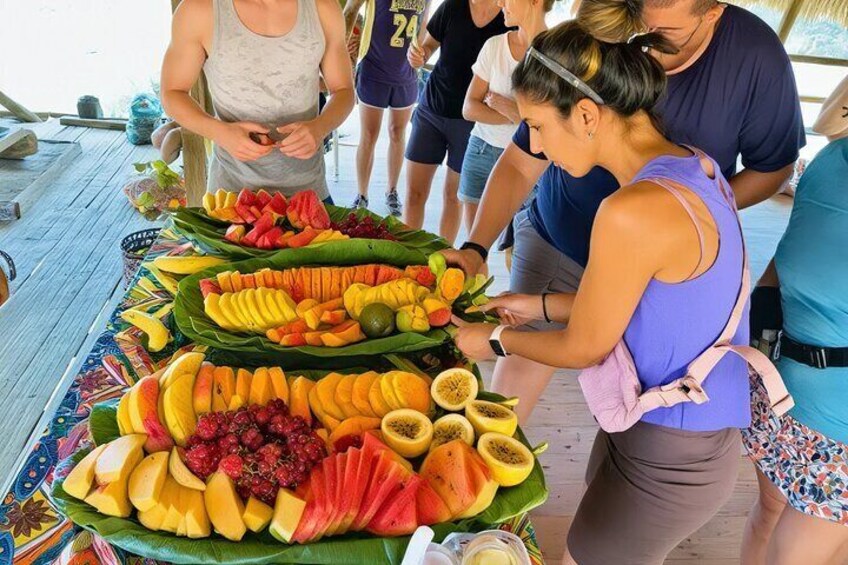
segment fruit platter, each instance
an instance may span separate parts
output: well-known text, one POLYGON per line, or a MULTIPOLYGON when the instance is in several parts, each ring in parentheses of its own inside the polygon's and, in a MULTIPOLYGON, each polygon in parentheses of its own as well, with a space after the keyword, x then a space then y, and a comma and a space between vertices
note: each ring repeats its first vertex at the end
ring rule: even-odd
POLYGON ((451 339, 451 315, 464 315, 474 300, 485 299, 484 291, 488 283, 485 277, 467 278, 461 270, 447 267, 441 253, 432 253, 428 264, 401 267, 380 263, 339 266, 330 252, 304 249, 270 258, 216 264, 180 281, 175 304, 175 315, 180 331, 192 341, 235 355, 249 355, 261 363, 279 363, 286 367, 332 368, 366 362, 369 355, 411 352, 438 346, 451 339), (330 261, 330 266, 304 265, 305 255, 323 262, 330 261))
POLYGON ((54 497, 61 510, 77 524, 94 531, 121 548, 151 558, 179 563, 378 562, 400 562, 408 537, 419 525, 430 525, 441 538, 449 533, 484 529, 542 504, 548 495, 537 456, 545 447, 531 448, 518 427, 512 402, 481 390, 476 375, 462 366, 443 370, 434 377, 404 362, 398 370, 349 372, 286 371, 276 366, 248 368, 213 365, 202 351, 190 351, 177 356, 163 370, 140 379, 116 401, 94 405, 90 420, 93 449, 73 455, 64 478, 54 483, 54 497))
POLYGON ((232 192, 221 189, 216 192, 205 194, 202 208, 180 208, 174 215, 175 225, 188 236, 213 253, 222 254, 232 259, 244 259, 271 256, 282 251, 308 247, 327 246, 348 249, 354 247, 382 248, 397 255, 401 254, 407 262, 424 262, 431 253, 449 247, 446 241, 425 231, 411 229, 392 216, 382 217, 365 210, 352 210, 323 203, 312 190, 302 191, 287 199, 280 193, 270 194, 264 190, 232 192))

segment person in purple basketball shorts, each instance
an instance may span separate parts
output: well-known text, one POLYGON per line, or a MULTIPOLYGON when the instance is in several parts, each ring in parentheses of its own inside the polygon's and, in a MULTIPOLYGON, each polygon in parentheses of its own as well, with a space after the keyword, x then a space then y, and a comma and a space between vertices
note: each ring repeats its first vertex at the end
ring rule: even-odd
POLYGON ((359 55, 360 61, 356 81, 361 127, 360 140, 357 152, 357 171, 358 193, 353 204, 353 208, 369 208, 368 191, 373 166, 375 145, 379 136, 385 109, 389 109, 388 185, 386 195, 386 205, 390 214, 396 216, 401 215, 401 206, 396 189, 402 164, 405 141, 405 131, 417 98, 417 74, 407 60, 407 49, 418 37, 427 6, 427 0, 366 0, 348 0, 344 12, 349 35, 362 4, 366 5, 365 25, 361 35, 359 55))
POLYGON ((440 48, 440 56, 429 78, 412 120, 412 133, 406 149, 407 169, 407 190, 404 222, 414 228, 422 228, 424 220, 424 211, 435 172, 447 155, 447 170, 444 189, 444 207, 439 229, 439 234, 452 243, 458 234, 461 218, 461 205, 457 195, 463 160, 474 123, 463 119, 464 97, 473 76, 472 68, 484 43, 491 37, 505 33, 507 29, 498 3, 493 0, 445 0, 428 23, 426 36, 420 45, 413 45, 408 52, 409 63, 415 68, 419 68, 440 48))

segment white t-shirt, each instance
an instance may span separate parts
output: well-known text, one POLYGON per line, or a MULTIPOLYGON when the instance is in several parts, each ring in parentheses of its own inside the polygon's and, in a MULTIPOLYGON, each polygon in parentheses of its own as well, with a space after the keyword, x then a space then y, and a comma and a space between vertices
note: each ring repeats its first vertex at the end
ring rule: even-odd
MULTIPOLYGON (((510 98, 514 98, 511 87, 511 76, 518 64, 511 54, 508 39, 508 32, 491 38, 484 44, 472 69, 473 74, 489 84, 489 90, 496 93, 510 98)), ((491 125, 477 122, 472 130, 472 134, 482 139, 490 145, 501 148, 506 148, 511 141, 518 124, 491 125)))

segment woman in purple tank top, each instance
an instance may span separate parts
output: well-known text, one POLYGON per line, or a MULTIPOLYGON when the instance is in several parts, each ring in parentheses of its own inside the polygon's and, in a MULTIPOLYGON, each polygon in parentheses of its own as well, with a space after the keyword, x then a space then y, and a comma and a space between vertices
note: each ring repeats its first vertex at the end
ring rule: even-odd
MULTIPOLYGON (((598 165, 612 173, 622 187, 602 203, 593 227, 588 265, 576 294, 511 295, 494 299, 486 308, 498 312, 504 325, 479 324, 462 327, 456 343, 471 358, 482 359, 498 355, 518 355, 553 367, 584 368, 600 363, 623 340, 631 354, 642 390, 672 382, 723 333, 739 295, 743 271, 743 242, 734 204, 721 186, 725 182, 715 162, 698 151, 673 144, 664 137, 651 111, 664 91, 665 76, 660 65, 647 52, 649 48, 669 50, 660 37, 647 33, 612 43, 598 41, 575 22, 567 22, 538 36, 512 78, 521 115, 530 128, 532 151, 543 153, 573 176, 581 177, 598 165), (533 333, 532 339, 514 327, 533 318, 568 323, 564 330, 533 333)), ((709 520, 731 495, 740 457, 739 429, 751 421, 748 376, 744 361, 727 356, 717 363, 702 386, 710 400, 701 404, 688 402, 647 412, 638 423, 623 432, 597 434, 587 473, 588 487, 568 535, 566 562, 585 564, 660 564, 675 546, 709 520)), ((747 344, 747 311, 731 343, 747 344)))

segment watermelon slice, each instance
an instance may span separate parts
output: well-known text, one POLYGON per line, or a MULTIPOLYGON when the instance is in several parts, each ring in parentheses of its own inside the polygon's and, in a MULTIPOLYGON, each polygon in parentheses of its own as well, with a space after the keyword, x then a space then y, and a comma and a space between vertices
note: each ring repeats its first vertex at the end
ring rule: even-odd
POLYGON ((337 531, 338 535, 349 530, 358 511, 364 494, 370 472, 370 465, 363 465, 363 459, 361 449, 351 448, 346 451, 347 458, 342 482, 344 488, 341 499, 341 506, 343 513, 341 521, 337 531), (363 471, 366 475, 361 479, 363 471))
POLYGON ((411 534, 418 526, 417 520, 416 497, 419 487, 423 480, 416 475, 410 475, 403 484, 401 490, 388 499, 384 503, 371 520, 366 529, 373 534, 383 537, 392 537, 411 534))
POLYGON ((264 189, 260 189, 255 195, 259 208, 264 208, 272 200, 272 196, 264 189))
POLYGON ((311 487, 311 475, 304 484, 298 486, 296 493, 305 500, 306 504, 299 523, 292 537, 292 541, 299 543, 303 543, 307 539, 305 536, 314 529, 316 514, 317 504, 315 500, 314 492, 311 487))
POLYGON ((256 247, 259 239, 264 233, 254 227, 243 237, 240 243, 245 246, 256 247))
POLYGON ((282 193, 278 192, 274 194, 269 202, 263 206, 262 212, 272 212, 280 216, 286 216, 287 202, 282 193))
POLYGON ((365 528, 385 501, 392 497, 402 488, 404 480, 409 477, 410 473, 397 463, 387 454, 381 454, 379 461, 373 469, 369 483, 368 489, 363 499, 363 503, 352 525, 352 530, 361 530, 365 528))
POLYGON ((451 511, 443 500, 430 485, 427 481, 422 481, 416 494, 416 499, 417 519, 418 525, 430 525, 450 521, 452 517, 451 511))
POLYGON ((284 233, 282 228, 274 226, 261 236, 257 241, 257 246, 261 249, 273 249, 276 247, 276 243, 280 236, 284 233))
MULTIPOLYGON (((337 468, 337 463, 338 455, 325 458, 322 463, 324 479, 325 498, 327 502, 328 513, 327 516, 327 522, 322 532, 320 532, 321 536, 329 536, 333 534, 337 517, 340 511, 336 496, 339 490, 339 478, 337 468)), ((315 539, 310 541, 316 541, 315 539)))
POLYGON ((270 212, 259 215, 259 218, 254 225, 254 229, 257 230, 258 229, 263 234, 267 232, 273 228, 275 224, 275 220, 274 215, 270 212))
POLYGON ((202 295, 205 300, 208 294, 220 294, 222 293, 221 289, 216 282, 211 279, 202 279, 199 284, 202 295))
POLYGON ((251 190, 247 188, 243 188, 239 193, 237 199, 237 204, 249 206, 256 204, 257 200, 255 194, 251 190))
POLYGON ((257 220, 257 217, 253 214, 248 205, 244 204, 238 204, 238 202, 235 206, 236 211, 245 223, 249 223, 251 224, 257 220))
POLYGON ((368 430, 362 435, 363 441, 362 449, 364 453, 367 453, 369 457, 373 458, 380 453, 385 452, 408 471, 412 472, 412 464, 387 446, 379 438, 377 434, 379 431, 368 430))
POLYGON ((327 498, 325 490, 325 480, 322 466, 318 465, 313 468, 310 475, 310 489, 313 497, 311 501, 307 500, 307 506, 301 521, 303 528, 300 524, 295 534, 294 539, 299 543, 304 543, 318 539, 323 535, 326 526, 329 509, 327 505, 327 498))
POLYGON ((302 191, 292 196, 288 203, 287 216, 292 226, 300 229, 310 226, 315 229, 328 229, 330 226, 330 219, 324 204, 318 198, 314 191, 302 191))

